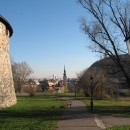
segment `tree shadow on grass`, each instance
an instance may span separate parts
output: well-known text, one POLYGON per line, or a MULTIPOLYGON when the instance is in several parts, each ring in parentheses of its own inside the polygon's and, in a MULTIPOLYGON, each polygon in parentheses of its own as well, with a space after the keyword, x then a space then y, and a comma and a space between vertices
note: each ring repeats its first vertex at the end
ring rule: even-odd
MULTIPOLYGON (((130 119, 130 107, 128 106, 118 106, 120 107, 114 106, 101 106, 95 107, 95 105, 92 113, 89 109, 89 107, 87 112, 84 108, 86 106, 79 106, 77 107, 72 107, 68 108, 65 112, 66 117, 70 118, 71 119, 79 119, 88 118, 94 116, 91 113, 102 115, 106 115, 119 116, 123 115, 125 117, 129 117, 130 119)), ((34 109, 26 110, 0 110, 0 116, 2 119, 15 118, 26 118, 30 119, 32 118, 46 120, 59 120, 63 114, 65 108, 47 108, 43 110, 38 110, 37 107, 34 111, 34 109)))
POLYGON ((57 121, 58 121, 63 113, 63 109, 56 109, 56 108, 53 110, 51 109, 37 110, 37 108, 34 110, 25 110, 21 111, 17 110, 0 110, 0 129, 5 130, 41 130, 46 129, 44 130, 49 130, 56 126, 57 121))
MULTIPOLYGON (((117 116, 126 117, 130 118, 130 106, 97 106, 99 107, 95 106, 93 108, 93 112, 94 114, 103 115, 117 116)), ((91 112, 90 108, 89 107, 88 111, 91 112)))
POLYGON ((37 109, 35 110, 25 110, 21 111, 17 110, 1 110, 0 113, 0 117, 3 118, 7 119, 8 118, 41 118, 47 120, 51 120, 55 119, 54 120, 59 118, 60 115, 61 117, 62 113, 63 115, 64 109, 60 108, 61 109, 57 108, 54 108, 56 109, 51 110, 53 109, 38 110, 37 109))

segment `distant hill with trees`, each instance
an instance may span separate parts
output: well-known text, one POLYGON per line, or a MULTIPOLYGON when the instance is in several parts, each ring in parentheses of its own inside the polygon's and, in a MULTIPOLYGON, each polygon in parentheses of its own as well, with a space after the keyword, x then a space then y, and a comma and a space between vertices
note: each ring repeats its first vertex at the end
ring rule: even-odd
MULTIPOLYGON (((114 93, 117 88, 128 88, 128 85, 126 83, 126 79, 124 75, 120 69, 111 58, 107 57, 104 57, 104 58, 98 61, 97 61, 90 66, 87 70, 85 70, 81 73, 78 76, 79 81, 78 84, 79 89, 82 89, 85 96, 90 96, 90 90, 91 92, 90 85, 90 77, 92 76, 94 78, 93 89, 94 89, 93 92, 94 97, 100 98, 101 99, 107 95, 109 95, 113 92, 110 91, 114 91, 114 93)), ((125 71, 127 71, 129 74, 130 76, 130 59, 129 55, 120 55, 120 60, 124 67, 125 71)))
MULTIPOLYGON (((111 58, 107 57, 104 57, 104 58, 93 63, 89 68, 90 69, 92 69, 96 67, 97 68, 101 68, 105 70, 106 72, 105 71, 105 76, 110 77, 120 78, 121 77, 125 77, 121 70, 120 69, 111 58)), ((125 70, 128 72, 128 73, 130 77, 130 56, 126 54, 124 55, 119 55, 121 62, 123 65, 125 70)))

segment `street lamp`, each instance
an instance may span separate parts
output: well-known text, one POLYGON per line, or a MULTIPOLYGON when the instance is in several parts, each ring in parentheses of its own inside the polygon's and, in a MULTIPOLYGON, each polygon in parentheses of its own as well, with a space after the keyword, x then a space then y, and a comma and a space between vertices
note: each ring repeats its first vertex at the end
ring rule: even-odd
POLYGON ((93 85, 94 79, 91 75, 90 79, 91 89, 91 102, 90 103, 91 107, 91 111, 93 111, 93 85))
POLYGON ((124 41, 125 41, 127 45, 128 53, 130 56, 130 19, 129 21, 129 34, 127 34, 127 36, 124 41))
POLYGON ((75 95, 75 100, 76 98, 76 82, 74 82, 75 91, 74 89, 75 95))
POLYGON ((125 41, 127 45, 128 53, 130 56, 130 36, 126 37, 127 38, 123 41, 125 41))

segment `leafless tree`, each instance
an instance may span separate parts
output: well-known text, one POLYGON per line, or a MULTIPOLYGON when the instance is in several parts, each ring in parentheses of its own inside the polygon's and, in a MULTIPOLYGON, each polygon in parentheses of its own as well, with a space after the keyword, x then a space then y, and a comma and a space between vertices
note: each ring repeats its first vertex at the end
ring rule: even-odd
POLYGON ((77 83, 78 88, 76 89, 80 89, 80 87, 83 91, 83 95, 85 96, 89 96, 89 85, 88 76, 86 74, 87 69, 84 70, 79 73, 77 73, 78 82, 77 83))
POLYGON ((87 96, 90 96, 91 86, 93 90, 93 95, 94 97, 102 99, 105 94, 104 92, 106 84, 107 83, 103 81, 105 81, 104 78, 105 71, 104 68, 98 67, 91 67, 89 68, 78 75, 78 80, 79 78, 78 85, 76 85, 84 90, 84 94, 87 96), (92 87, 90 83, 90 78, 92 75, 94 79, 94 84, 93 82, 92 87))
POLYGON ((18 63, 16 62, 12 62, 12 69, 13 77, 14 81, 15 91, 21 92, 23 86, 27 83, 28 79, 28 78, 33 72, 32 68, 25 62, 18 63))
MULTIPOLYGON (((117 67, 116 71, 111 73, 113 73, 122 72, 124 75, 126 79, 127 83, 130 89, 130 79, 127 71, 125 68, 123 63, 127 62, 125 60, 125 59, 120 58, 120 55, 125 54, 126 54, 127 50, 124 40, 129 36, 130 32, 128 25, 129 25, 130 11, 130 1, 126 0, 125 1, 123 0, 78 0, 78 1, 87 12, 87 19, 84 17, 80 19, 81 24, 81 28, 89 38, 91 42, 91 45, 89 46, 92 50, 93 51, 111 58, 114 62, 115 63, 113 66, 113 67, 117 67)), ((109 66, 109 64, 106 65, 109 66)))

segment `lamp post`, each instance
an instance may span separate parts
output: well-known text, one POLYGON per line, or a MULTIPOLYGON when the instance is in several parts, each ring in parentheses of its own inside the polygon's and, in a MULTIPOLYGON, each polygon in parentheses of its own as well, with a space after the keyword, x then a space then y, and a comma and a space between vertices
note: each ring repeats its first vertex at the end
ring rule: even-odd
POLYGON ((124 41, 125 41, 127 46, 129 56, 130 54, 130 19, 129 21, 129 34, 127 36, 124 41))
POLYGON ((91 111, 93 111, 93 85, 94 79, 91 75, 90 79, 91 89, 91 100, 90 104, 91 108, 91 111))
POLYGON ((76 82, 74 82, 75 91, 74 89, 75 95, 75 100, 76 98, 76 82))
POLYGON ((129 56, 130 54, 130 36, 128 36, 128 38, 127 36, 125 40, 124 40, 126 43, 128 51, 129 56))

